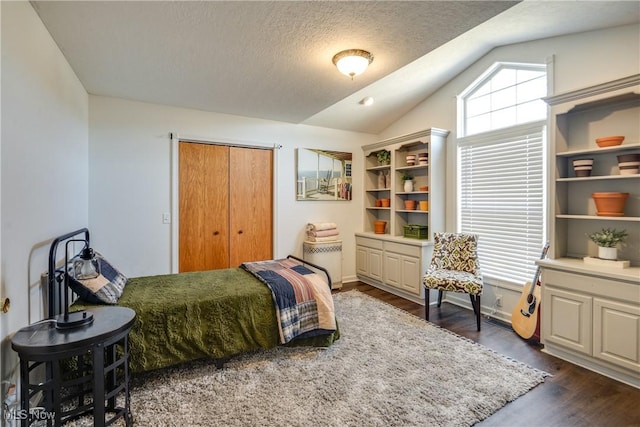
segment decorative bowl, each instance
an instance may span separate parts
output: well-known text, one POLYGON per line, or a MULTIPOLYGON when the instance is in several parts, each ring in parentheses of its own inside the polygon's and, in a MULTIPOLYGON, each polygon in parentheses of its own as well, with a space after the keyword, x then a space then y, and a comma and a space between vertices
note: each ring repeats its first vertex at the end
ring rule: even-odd
POLYGON ((603 147, 616 146, 622 144, 622 143, 625 138, 625 136, 608 136, 606 137, 596 138, 596 142, 599 147, 603 147))

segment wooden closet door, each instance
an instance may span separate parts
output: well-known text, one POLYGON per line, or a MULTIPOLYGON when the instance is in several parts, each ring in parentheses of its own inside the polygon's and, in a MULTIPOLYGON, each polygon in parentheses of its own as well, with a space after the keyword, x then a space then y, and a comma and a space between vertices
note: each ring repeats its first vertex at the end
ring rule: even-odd
POLYGON ((230 147, 230 180, 229 185, 230 193, 230 267, 238 267, 242 262, 272 259, 273 233, 273 154, 271 150, 230 147))
POLYGON ((229 262, 229 147, 204 144, 179 142, 179 271, 184 272, 228 268, 229 262))

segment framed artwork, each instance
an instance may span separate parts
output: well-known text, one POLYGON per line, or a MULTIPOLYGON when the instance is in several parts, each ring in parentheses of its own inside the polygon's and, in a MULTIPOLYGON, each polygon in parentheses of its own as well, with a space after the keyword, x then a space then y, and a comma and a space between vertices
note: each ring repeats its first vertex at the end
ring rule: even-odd
POLYGON ((352 153, 346 152, 317 149, 298 148, 296 152, 296 200, 301 201, 350 201, 353 193, 352 186, 352 153))

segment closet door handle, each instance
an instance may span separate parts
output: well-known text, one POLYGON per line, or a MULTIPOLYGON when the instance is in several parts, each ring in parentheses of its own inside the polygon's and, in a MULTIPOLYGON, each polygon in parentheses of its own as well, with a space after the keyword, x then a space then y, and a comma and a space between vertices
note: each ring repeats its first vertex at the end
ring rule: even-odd
POLYGON ((243 232, 244 231, 240 230, 239 229, 238 234, 243 234, 243 232))
POLYGON ((214 231, 213 235, 215 236, 219 235, 219 231, 214 231))

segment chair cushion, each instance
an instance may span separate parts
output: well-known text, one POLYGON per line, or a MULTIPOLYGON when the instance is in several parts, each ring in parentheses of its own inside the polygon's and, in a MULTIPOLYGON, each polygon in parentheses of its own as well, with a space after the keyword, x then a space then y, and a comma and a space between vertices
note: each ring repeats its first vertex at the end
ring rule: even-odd
POLYGON ((479 274, 479 267, 477 259, 477 236, 472 234, 458 233, 434 233, 434 250, 431 264, 432 268, 465 271, 471 273, 479 274))
POLYGON ((474 295, 481 295, 483 287, 482 278, 464 271, 454 270, 434 269, 430 269, 424 274, 423 283, 426 288, 447 291, 468 293, 474 295))

